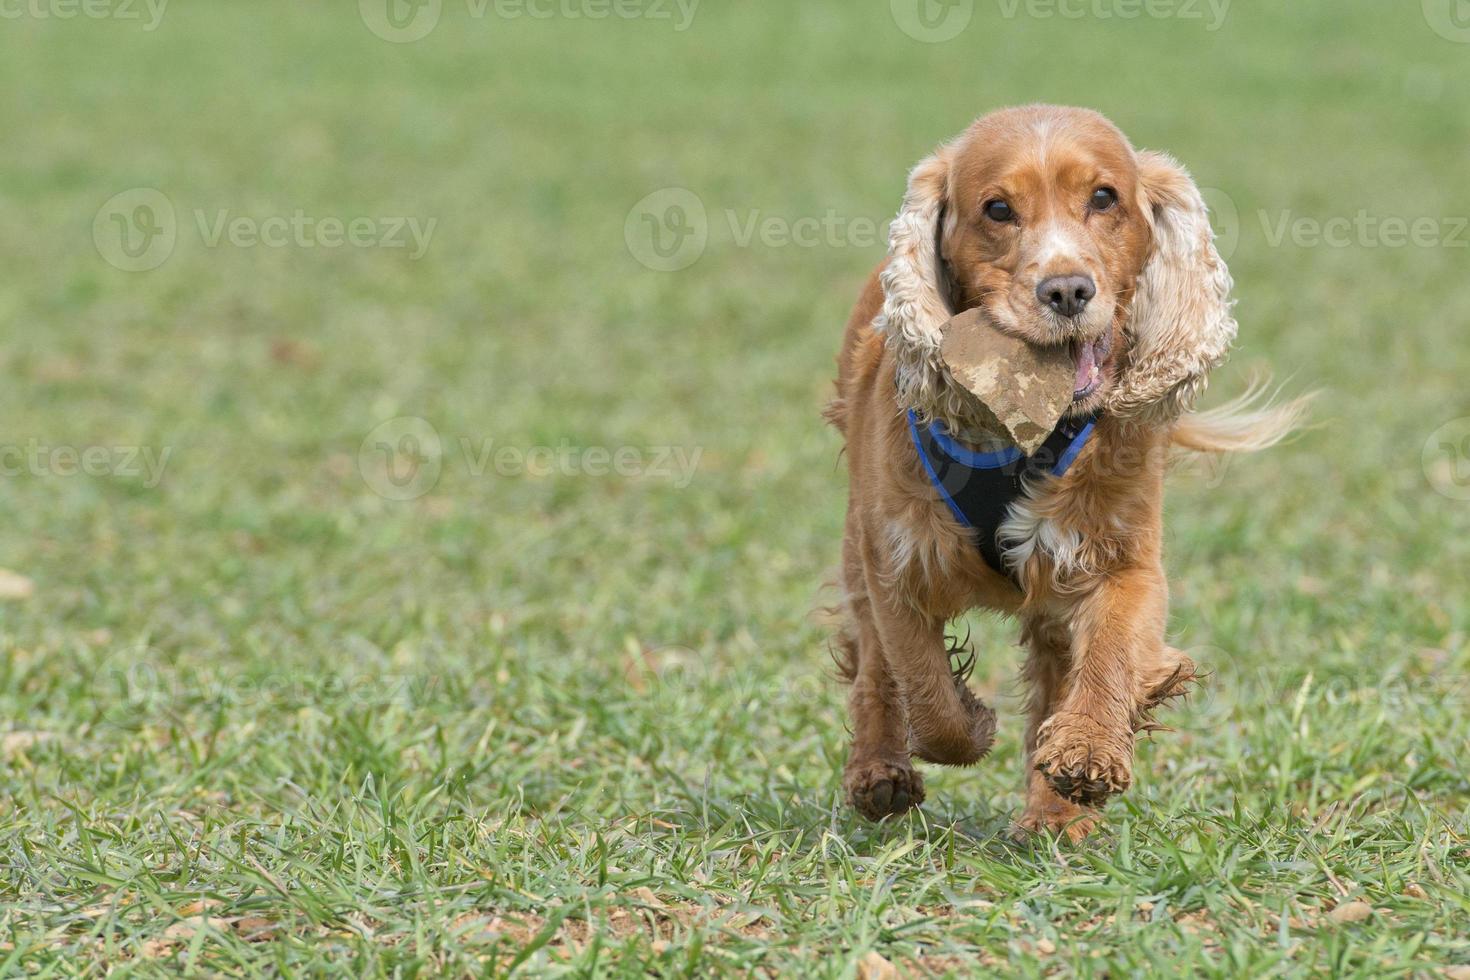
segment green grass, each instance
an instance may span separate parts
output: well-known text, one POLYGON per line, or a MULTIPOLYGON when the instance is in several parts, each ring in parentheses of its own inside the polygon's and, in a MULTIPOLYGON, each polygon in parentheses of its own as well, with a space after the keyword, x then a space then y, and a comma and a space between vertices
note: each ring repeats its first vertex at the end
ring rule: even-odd
POLYGON ((989 0, 954 41, 924 45, 898 31, 885 3, 702 4, 687 31, 657 19, 471 18, 457 1, 423 41, 391 45, 366 30, 352 4, 192 2, 168 7, 161 24, 25 16, 0 20, 0 419, 0 443, 41 460, 0 478, 0 566, 32 583, 33 594, 0 602, 0 972, 257 974, 852 974, 871 952, 916 976, 1003 966, 1022 974, 1425 975, 1469 962, 1470 502, 1435 492, 1457 460, 1420 454, 1436 427, 1470 415, 1464 247, 1271 244, 1280 218, 1468 216, 1470 48, 1434 33, 1415 3, 1234 4, 1218 31, 1183 19, 1008 18, 989 0), (819 423, 843 319, 882 246, 866 233, 896 211, 906 167, 985 109, 1031 99, 1093 105, 1141 144, 1172 150, 1236 213, 1240 346, 1213 397, 1238 390, 1251 367, 1273 365, 1297 390, 1325 387, 1320 427, 1286 448, 1170 484, 1172 634, 1214 672, 1212 687, 1140 751, 1136 784, 1087 847, 1009 843, 1005 831, 1020 802, 1018 657, 1009 625, 976 617, 977 681, 1003 714, 997 750, 976 770, 931 771, 924 810, 880 826, 862 824, 839 800, 846 717, 813 608, 837 555, 845 488, 834 434, 819 423), (208 246, 195 215, 292 216, 409 217, 436 222, 428 249, 208 246), (114 269, 93 242, 94 216, 113 195, 143 186, 166 194, 178 218, 174 252, 152 272, 114 269), (623 240, 634 202, 668 186, 692 190, 708 214, 708 248, 680 272, 645 269, 623 240), (376 425, 400 415, 425 419, 442 439, 437 484, 409 501, 388 499, 376 425), (750 218, 826 218, 840 231, 813 248, 741 240, 750 218), (124 471, 128 446, 168 455, 161 481, 124 471), (699 455, 691 480, 657 470, 657 446, 699 455), (1329 910, 1357 898, 1377 910, 1361 924, 1334 924, 1329 910), (604 476, 589 446, 643 454, 604 476), (71 473, 68 451, 107 450, 93 475, 71 473))

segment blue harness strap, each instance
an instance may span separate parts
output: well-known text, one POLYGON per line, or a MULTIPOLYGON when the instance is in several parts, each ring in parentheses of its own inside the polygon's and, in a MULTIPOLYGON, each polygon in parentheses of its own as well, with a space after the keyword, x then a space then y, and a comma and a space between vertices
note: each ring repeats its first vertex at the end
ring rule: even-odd
POLYGON ((1017 446, 990 453, 972 451, 954 441, 940 421, 921 427, 912 409, 908 413, 908 427, 921 462, 929 478, 957 520, 975 532, 980 551, 990 568, 1017 581, 1014 571, 1005 567, 998 538, 999 527, 1009 517, 1011 505, 1024 494, 1026 482, 1064 474, 1082 451, 1093 432, 1097 416, 1061 422, 1034 454, 1025 457, 1017 446))

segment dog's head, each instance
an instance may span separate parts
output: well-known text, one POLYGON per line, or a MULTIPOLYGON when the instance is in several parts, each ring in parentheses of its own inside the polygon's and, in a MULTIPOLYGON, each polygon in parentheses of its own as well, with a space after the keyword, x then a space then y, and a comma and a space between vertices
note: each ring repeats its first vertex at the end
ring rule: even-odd
POLYGON ((1236 332, 1229 301, 1230 275, 1215 249, 1204 202, 1185 169, 1165 154, 1135 151, 1115 126, 1094 111, 1034 105, 988 114, 913 170, 902 210, 891 227, 889 260, 882 274, 885 304, 875 324, 897 357, 900 401, 925 415, 963 426, 976 417, 972 398, 952 381, 940 358, 940 328, 955 313, 979 306, 999 329, 1038 344, 1068 345, 1078 363, 1072 413, 1098 411, 1159 424, 1192 407, 1210 369, 1222 360, 1236 332))

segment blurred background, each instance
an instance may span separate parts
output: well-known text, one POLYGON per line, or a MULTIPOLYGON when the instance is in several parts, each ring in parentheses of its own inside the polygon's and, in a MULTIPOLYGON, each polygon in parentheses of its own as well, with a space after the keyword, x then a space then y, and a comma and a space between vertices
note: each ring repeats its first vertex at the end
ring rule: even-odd
POLYGON ((851 969, 871 950, 921 973, 1047 958, 1026 936, 1087 931, 1091 882, 1110 880, 1161 909, 1136 936, 1114 922, 1061 952, 1129 971, 1152 957, 1205 967, 1266 931, 1279 946, 1232 961, 1240 967, 1464 963, 1465 872, 1470 425, 1469 258, 1470 9, 1460 0, 1270 4, 1246 0, 915 0, 741 4, 711 0, 365 0, 335 3, 0 0, 0 619, 0 809, 9 964, 95 970, 112 958, 321 969, 326 949, 369 969, 595 968, 599 955, 641 969, 851 969), (1196 467, 1172 480, 1168 542, 1176 637, 1217 680, 1140 758, 1138 783, 1080 881, 999 843, 1020 794, 1020 712, 1011 626, 975 617, 976 684, 1000 705, 1003 742, 977 771, 932 773, 926 813, 883 829, 859 825, 839 804, 845 716, 814 609, 837 555, 846 488, 835 434, 820 423, 843 321, 883 247, 911 165, 988 109, 1035 100, 1091 106, 1110 116, 1137 145, 1175 153, 1204 187, 1237 287, 1240 344, 1210 397, 1238 393, 1252 369, 1272 368, 1291 392, 1323 387, 1317 429, 1271 454, 1196 467), (1370 888, 1410 903, 1354 939, 1292 940, 1294 925, 1370 888), (943 918, 970 894, 1030 915, 943 918), (1211 916, 1218 943, 1182 927, 1175 913, 1211 916), (1402 899, 1410 878, 1461 898, 1402 899), (1168 850, 1198 831, 1195 859, 1168 850))

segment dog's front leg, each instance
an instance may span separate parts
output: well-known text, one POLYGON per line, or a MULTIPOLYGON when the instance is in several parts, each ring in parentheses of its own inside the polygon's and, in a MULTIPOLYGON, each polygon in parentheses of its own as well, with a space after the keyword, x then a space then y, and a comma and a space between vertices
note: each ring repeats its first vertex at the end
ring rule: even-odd
POLYGON ((1137 567, 1103 575, 1074 609, 1070 619, 1071 653, 1064 693, 1054 713, 1039 726, 1032 764, 1061 797, 1088 806, 1099 806, 1111 795, 1126 790, 1131 782, 1134 735, 1144 665, 1153 665, 1163 648, 1168 593, 1161 568, 1137 567))
POLYGON ((996 725, 994 711, 974 696, 962 678, 952 672, 944 637, 944 620, 919 611, 869 567, 867 580, 872 612, 888 670, 901 700, 908 726, 910 752, 922 760, 947 765, 971 765, 983 757, 993 744, 996 725))

